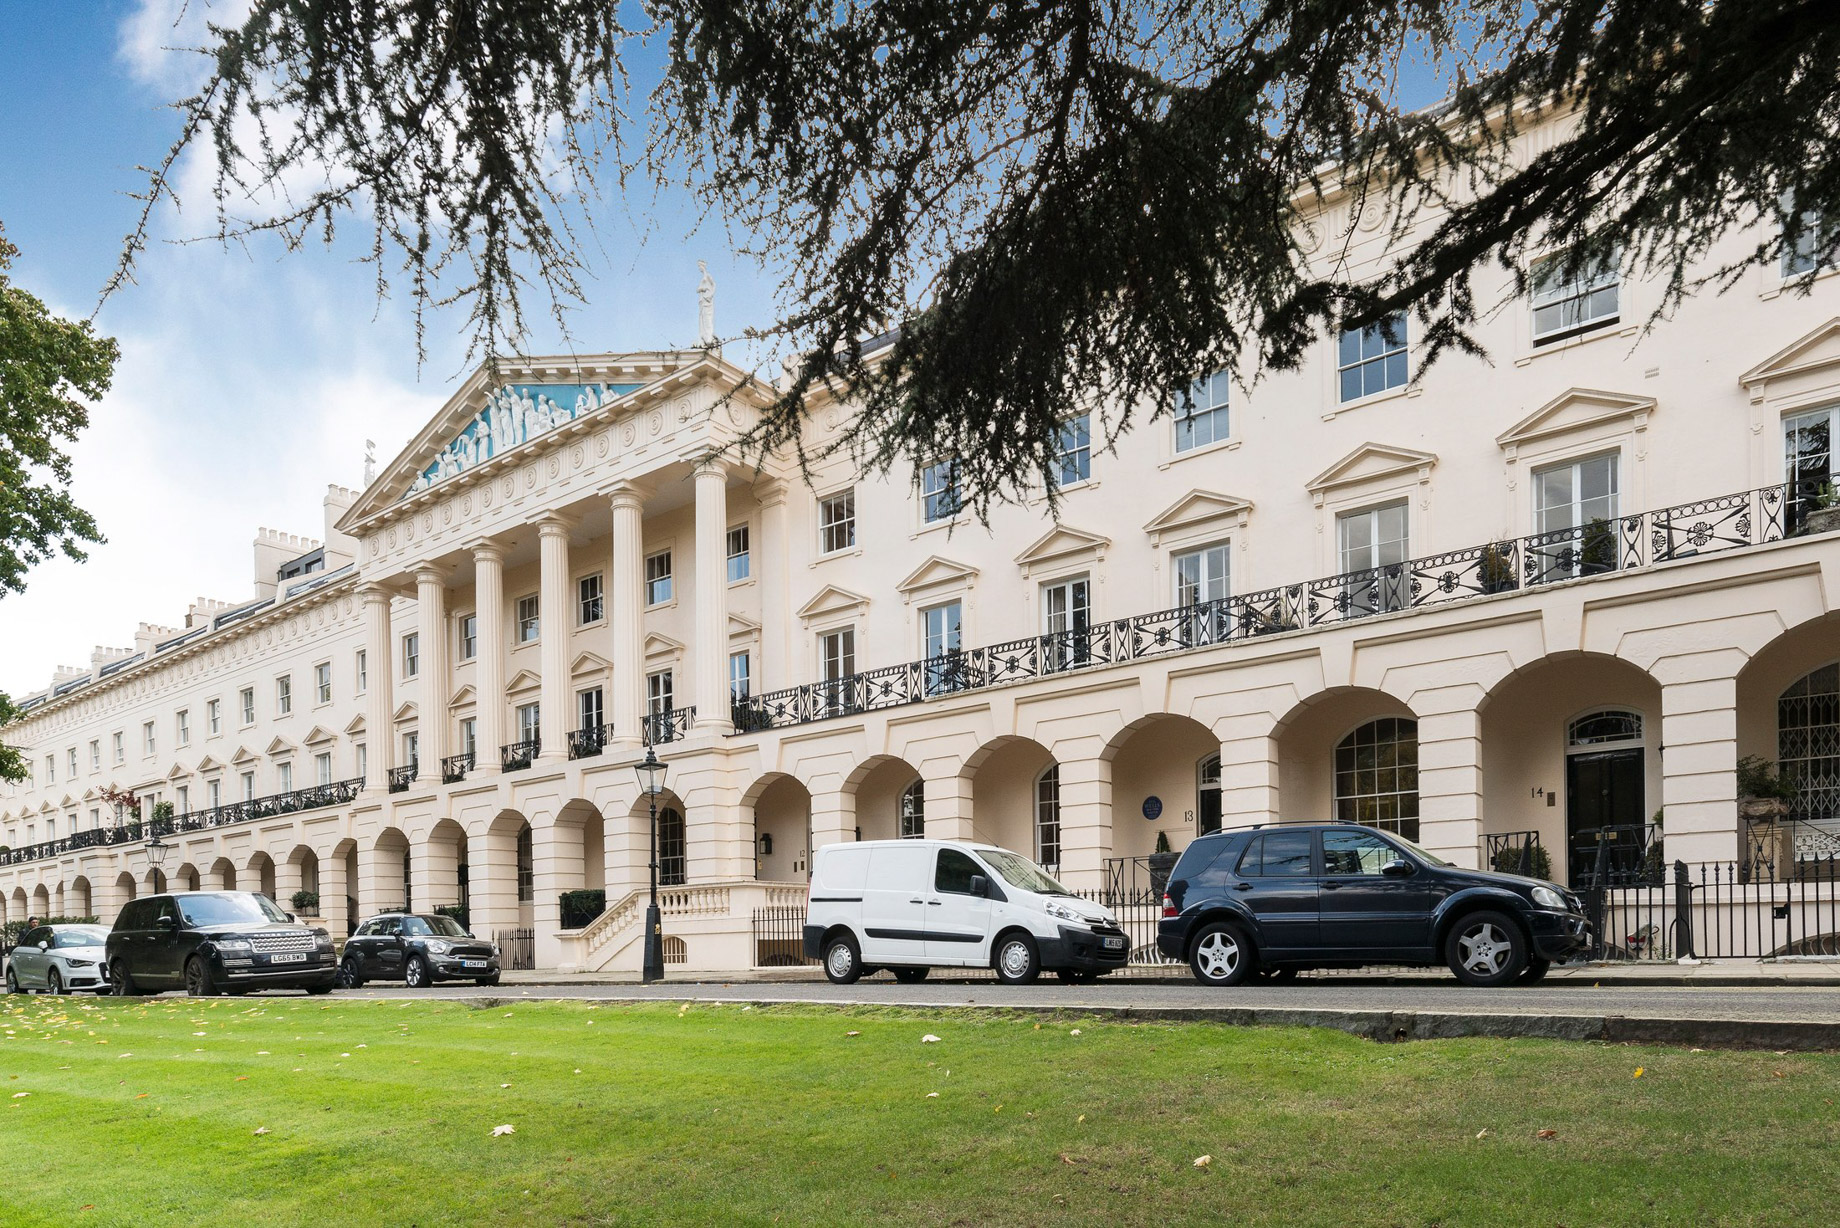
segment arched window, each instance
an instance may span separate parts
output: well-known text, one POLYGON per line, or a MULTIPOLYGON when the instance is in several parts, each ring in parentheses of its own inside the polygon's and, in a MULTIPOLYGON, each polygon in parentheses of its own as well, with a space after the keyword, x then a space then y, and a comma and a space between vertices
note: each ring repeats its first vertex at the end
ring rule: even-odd
POLYGON ((1220 754, 1213 754, 1201 759, 1197 769, 1197 820, 1198 834, 1205 834, 1219 830, 1222 823, 1221 760, 1220 754))
POLYGON ((1052 872, 1058 867, 1060 859, 1060 837, 1058 764, 1052 764, 1037 779, 1035 809, 1036 861, 1052 872))
POLYGON ((686 884, 686 838, 683 815, 674 807, 665 807, 658 812, 658 853, 660 886, 680 886, 686 884))
POLYGON ((1611 744, 1640 742, 1643 737, 1643 719, 1640 713, 1624 710, 1602 710, 1577 718, 1568 727, 1568 748, 1590 748, 1611 744))
POLYGON ((898 834, 901 839, 921 838, 925 835, 924 818, 924 797, 923 780, 917 778, 899 797, 898 834))
POLYGON ((1334 803, 1336 820, 1377 827, 1416 841, 1419 809, 1417 721, 1397 717, 1373 720, 1352 731, 1337 745, 1334 755, 1334 803))
POLYGON ((1808 673, 1780 695, 1778 706, 1778 756, 1780 777, 1794 786, 1797 794, 1791 804, 1791 818, 1807 821, 1840 819, 1840 663, 1831 663, 1808 673))

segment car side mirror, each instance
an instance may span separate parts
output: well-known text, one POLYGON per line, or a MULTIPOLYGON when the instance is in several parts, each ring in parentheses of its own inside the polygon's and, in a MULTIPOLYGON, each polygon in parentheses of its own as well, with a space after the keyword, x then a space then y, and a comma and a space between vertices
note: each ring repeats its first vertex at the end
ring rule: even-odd
POLYGON ((989 892, 989 879, 983 875, 973 875, 970 880, 970 893, 975 896, 987 899, 989 892))
POLYGON ((37 948, 41 951, 47 951, 50 945, 48 941, 42 940, 37 944, 37 948))
POLYGON ((156 927, 163 929, 173 929, 177 927, 177 920, 171 916, 161 915, 156 920, 156 927))
POLYGON ((1391 877, 1403 877, 1411 875, 1413 871, 1411 864, 1403 859, 1396 859, 1385 864, 1382 868, 1382 874, 1391 877))

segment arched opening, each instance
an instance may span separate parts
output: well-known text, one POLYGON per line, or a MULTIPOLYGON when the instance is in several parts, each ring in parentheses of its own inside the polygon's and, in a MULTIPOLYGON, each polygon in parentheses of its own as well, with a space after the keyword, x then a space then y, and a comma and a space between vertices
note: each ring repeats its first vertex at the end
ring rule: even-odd
POLYGON ((290 880, 297 884, 294 890, 310 894, 314 899, 297 909, 289 891, 290 899, 277 901, 281 906, 308 916, 322 918, 341 918, 345 916, 343 901, 324 898, 322 891, 319 858, 314 849, 300 844, 290 851, 287 858, 290 880))
POLYGON ((161 890, 182 891, 195 891, 200 889, 200 872, 196 866, 188 862, 181 865, 173 873, 170 879, 170 886, 161 890))
MULTIPOLYGON (((803 783, 790 775, 774 774, 751 788, 754 841, 755 876, 759 881, 789 883, 804 882, 809 873, 811 845, 811 796, 803 783)), ((662 881, 664 858, 663 820, 661 811, 660 860, 662 881)))
POLYGON ((424 893, 428 898, 420 906, 432 911, 454 916, 466 925, 468 898, 467 836, 464 829, 452 819, 443 819, 435 824, 426 840, 422 861, 426 887, 424 893))
MULTIPOLYGON (((1039 847, 1039 825, 1044 776, 1056 761, 1044 745, 1026 737, 1010 736, 988 743, 967 760, 966 772, 971 778, 973 838, 1034 857, 1039 847)), ((1047 788, 1053 802, 1049 812, 1058 827, 1058 774, 1053 775, 1047 788)), ((1058 829, 1053 843, 1058 857, 1058 829)))
POLYGON ((39 884, 34 888, 31 898, 30 914, 41 919, 52 916, 50 892, 44 884, 39 884))
POLYGON ((1807 673, 1783 691, 1778 700, 1778 772, 1789 793, 1787 820, 1802 829, 1794 835, 1794 854, 1799 861, 1840 855, 1840 663, 1828 663, 1807 673))
MULTIPOLYGON (((115 881, 115 896, 117 908, 136 898, 138 894, 136 880, 131 873, 124 871, 118 874, 115 881)), ((112 922, 114 918, 105 918, 105 921, 112 922)))
POLYGON ((275 865, 271 857, 265 852, 258 851, 250 855, 247 867, 247 889, 257 891, 267 896, 285 910, 292 910, 291 902, 278 899, 275 865))
POLYGON ((1784 798, 1740 799, 1742 816, 1736 821, 1739 859, 1750 869, 1783 878, 1811 873, 1818 862, 1824 874, 1830 857, 1840 855, 1840 666, 1834 646, 1840 643, 1839 613, 1820 616, 1782 633, 1751 658, 1737 680, 1737 756, 1752 760, 1780 782, 1784 798))
POLYGON ((226 857, 220 857, 212 864, 210 872, 213 889, 229 891, 238 889, 238 873, 235 864, 226 857))
POLYGON ((355 930, 360 919, 359 896, 360 879, 358 842, 352 839, 338 841, 321 867, 321 917, 344 916, 347 935, 355 930))
POLYGON ((91 885, 87 877, 77 876, 66 886, 64 905, 70 915, 84 917, 95 915, 91 885))
POLYGON ((369 916, 387 912, 412 910, 420 904, 414 896, 411 872, 412 862, 409 843, 404 832, 389 826, 379 832, 367 854, 361 858, 360 911, 369 916))
MULTIPOLYGON (((495 815, 481 836, 470 842, 467 873, 467 901, 471 926, 476 934, 489 935, 509 952, 523 939, 514 936, 534 924, 534 847, 530 826, 523 814, 515 810, 504 810, 495 815)), ((517 945, 516 950, 521 953, 527 948, 517 945)))
MULTIPOLYGON (((1363 776, 1363 768, 1377 765, 1381 721, 1390 721, 1387 754, 1394 763, 1386 781, 1397 787, 1398 721, 1415 722, 1415 715, 1401 700, 1384 692, 1360 687, 1326 691, 1310 698, 1287 715, 1274 732, 1279 763, 1280 816, 1282 822, 1325 822, 1355 814, 1380 814, 1380 804, 1361 800, 1378 794, 1378 771, 1363 776)), ((1410 741, 1410 817, 1416 820, 1416 731, 1410 741)), ((1404 795, 1394 804, 1407 805, 1404 795)))
POLYGON ((1115 859, 1145 858, 1160 853, 1179 854, 1194 836, 1221 828, 1220 741, 1206 726, 1185 716, 1155 713, 1131 724, 1115 738, 1106 753, 1112 762, 1112 852, 1115 859))
POLYGON ((862 766, 846 781, 845 790, 854 796, 856 832, 859 839, 868 840, 911 838, 924 834, 923 782, 917 769, 900 757, 878 756, 862 766))
POLYGON ((169 890, 169 886, 174 880, 162 869, 150 867, 145 872, 142 880, 146 894, 163 894, 169 890))

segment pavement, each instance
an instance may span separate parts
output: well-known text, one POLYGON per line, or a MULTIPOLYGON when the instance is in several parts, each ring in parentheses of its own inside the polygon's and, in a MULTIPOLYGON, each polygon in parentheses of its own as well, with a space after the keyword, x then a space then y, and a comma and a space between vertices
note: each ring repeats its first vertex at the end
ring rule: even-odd
POLYGON ((416 992, 376 983, 339 996, 398 998, 405 996, 472 1001, 480 1005, 536 1000, 653 1001, 1005 1010, 1065 1016, 1206 1022, 1236 1026, 1310 1026, 1331 1028, 1382 1041, 1480 1036, 1525 1037, 1720 1048, 1840 1051, 1840 978, 1736 985, 1591 982, 1581 977, 1557 979, 1542 985, 1489 990, 1464 987, 1448 976, 1328 976, 1216 989, 1188 982, 1114 980, 1078 985, 1045 982, 1013 987, 988 980, 938 978, 911 985, 897 984, 884 975, 839 987, 820 980, 702 980, 685 977, 646 987, 609 978, 560 984, 548 974, 511 974, 494 990, 459 983, 416 992))

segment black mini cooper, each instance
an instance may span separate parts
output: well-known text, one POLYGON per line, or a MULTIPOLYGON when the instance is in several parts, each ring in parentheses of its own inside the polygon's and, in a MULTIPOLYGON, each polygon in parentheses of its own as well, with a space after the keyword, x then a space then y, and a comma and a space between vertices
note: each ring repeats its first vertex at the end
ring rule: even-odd
POLYGON ((173 893, 139 898, 125 905, 106 939, 105 952, 111 989, 116 995, 132 995, 183 987, 191 996, 209 996, 267 988, 299 988, 318 995, 332 990, 337 972, 332 941, 326 931, 298 924, 268 897, 245 891, 173 893))
POLYGON ((381 915, 362 923, 346 943, 338 974, 340 984, 354 988, 371 979, 397 979, 412 988, 422 988, 441 980, 470 979, 485 987, 500 983, 500 952, 496 944, 474 937, 452 917, 442 915, 394 913, 381 915))
POLYGON ((1187 847, 1170 874, 1157 938, 1162 954, 1188 963, 1196 979, 1207 985, 1234 985, 1253 974, 1284 976, 1308 968, 1347 968, 1365 965, 1447 965, 1462 983, 1486 987, 1540 979, 1552 964, 1590 951, 1594 934, 1577 897, 1557 884, 1526 877, 1457 867, 1398 835, 1352 824, 1283 824, 1200 836, 1187 847))

